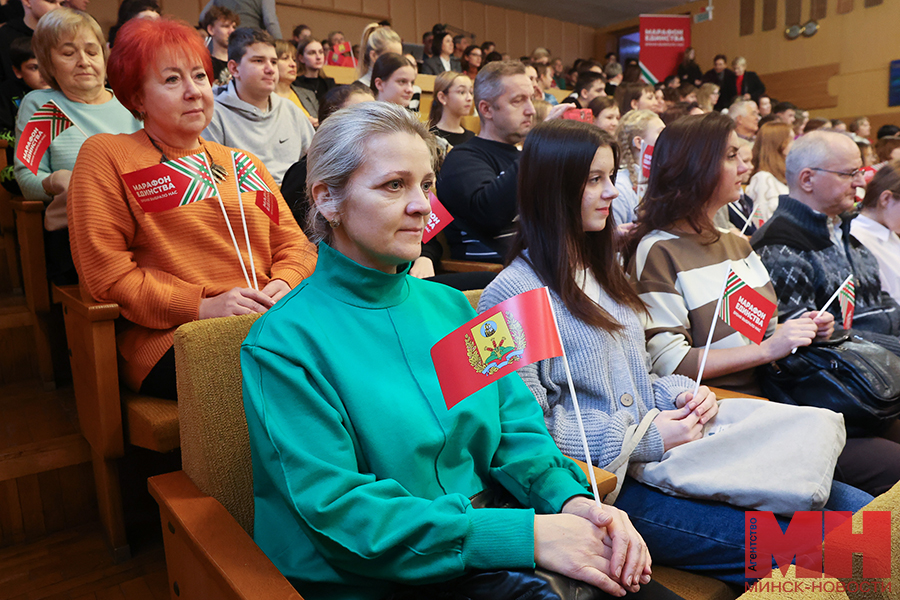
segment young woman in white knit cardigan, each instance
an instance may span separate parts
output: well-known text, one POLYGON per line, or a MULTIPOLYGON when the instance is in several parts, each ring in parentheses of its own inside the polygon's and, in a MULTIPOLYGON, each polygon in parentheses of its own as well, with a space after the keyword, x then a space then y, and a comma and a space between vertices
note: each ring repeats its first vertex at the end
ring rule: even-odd
MULTIPOLYGON (((536 127, 527 137, 522 154, 519 179, 519 227, 508 265, 485 290, 478 305, 481 312, 510 297, 547 285, 569 361, 594 464, 604 467, 620 454, 628 426, 640 422, 653 407, 661 410, 631 456, 631 462, 659 461, 668 449, 700 438, 702 428, 718 411, 715 395, 704 386, 693 398, 694 380, 681 375, 651 376, 640 317, 645 307, 626 279, 616 255, 616 229, 610 206, 617 193, 613 180, 618 168, 618 147, 612 137, 595 126, 573 121, 550 121, 536 127)), ((615 505, 626 511, 647 543, 655 562, 701 573, 732 583, 744 583, 744 510, 721 502, 672 497, 626 476, 615 505)), ((522 368, 518 372, 542 406, 549 431, 565 454, 585 458, 562 359, 552 358, 522 368)), ((846 487, 833 495, 829 508, 857 510, 872 496, 846 487)))

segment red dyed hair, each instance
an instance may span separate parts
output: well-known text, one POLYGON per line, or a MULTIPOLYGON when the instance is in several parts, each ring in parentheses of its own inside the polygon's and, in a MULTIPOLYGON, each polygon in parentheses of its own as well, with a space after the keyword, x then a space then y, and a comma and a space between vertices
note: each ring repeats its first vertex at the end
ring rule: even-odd
POLYGON ((211 56, 196 31, 183 21, 164 17, 157 19, 134 18, 125 23, 117 33, 116 42, 110 53, 107 71, 109 82, 118 99, 137 118, 141 118, 135 107, 135 100, 140 97, 143 85, 149 70, 155 67, 157 59, 162 53, 167 51, 175 56, 179 55, 199 60, 203 66, 210 81, 214 80, 211 56))

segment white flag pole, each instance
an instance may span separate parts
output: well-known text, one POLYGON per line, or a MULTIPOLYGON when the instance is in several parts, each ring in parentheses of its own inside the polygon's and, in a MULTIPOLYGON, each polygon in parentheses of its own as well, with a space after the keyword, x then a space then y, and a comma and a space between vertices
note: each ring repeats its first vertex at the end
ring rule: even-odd
POLYGON ((234 176, 235 174, 235 182, 239 204, 244 235, 248 250, 250 264, 250 268, 253 278, 254 290, 259 291, 257 276, 255 271, 255 267, 246 220, 240 187, 240 182, 238 178, 237 161, 234 150, 231 154, 234 176))
POLYGON ((693 397, 696 397, 700 387, 710 347, 713 337, 716 325, 719 319, 719 313, 723 300, 723 296, 727 285, 728 277, 731 271, 731 262, 728 261, 726 272, 716 305, 713 318, 704 349, 700 365, 698 374, 693 392, 693 397))
POLYGON ((743 227, 740 233, 743 235, 748 227, 751 223, 758 207, 759 203, 762 198, 761 194, 760 197, 753 203, 750 214, 747 218, 743 227))
POLYGON ((588 472, 596 505, 602 508, 592 461, 581 414, 565 350, 550 296, 548 287, 544 287, 548 303, 550 307, 553 320, 562 350, 562 357, 568 383, 569 391, 571 395, 582 441, 585 458, 588 465, 588 472))
POLYGON ((817 312, 813 318, 814 320, 819 317, 822 313, 826 311, 838 296, 840 292, 847 284, 853 277, 852 272, 843 282, 837 289, 831 297, 823 307, 817 312))

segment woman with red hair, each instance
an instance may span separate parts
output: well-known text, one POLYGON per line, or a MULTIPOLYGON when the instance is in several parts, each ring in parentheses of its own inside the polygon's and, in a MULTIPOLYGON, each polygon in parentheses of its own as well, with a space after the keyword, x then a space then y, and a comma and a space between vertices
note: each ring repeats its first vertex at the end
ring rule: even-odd
POLYGON ((68 209, 73 257, 82 284, 97 301, 117 302, 128 324, 117 337, 125 384, 141 393, 176 398, 173 335, 179 325, 193 320, 266 311, 315 269, 316 251, 293 220, 277 186, 264 165, 247 153, 206 141, 199 136, 213 118, 212 65, 208 51, 190 27, 180 21, 135 19, 122 26, 109 59, 108 78, 122 104, 143 122, 143 129, 131 134, 94 136, 83 145, 71 179, 68 209))

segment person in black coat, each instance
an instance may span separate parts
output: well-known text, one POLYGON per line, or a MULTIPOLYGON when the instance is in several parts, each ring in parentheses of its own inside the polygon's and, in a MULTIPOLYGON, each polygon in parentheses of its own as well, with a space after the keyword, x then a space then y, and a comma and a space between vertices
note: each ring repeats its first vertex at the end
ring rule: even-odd
POLYGON ((746 70, 746 60, 742 57, 737 57, 733 60, 732 65, 736 79, 736 87, 738 94, 745 98, 749 98, 758 103, 760 98, 765 94, 766 88, 758 75, 754 72, 746 70))
POLYGON ((736 78, 734 71, 727 68, 727 59, 725 55, 720 54, 715 56, 714 61, 714 68, 706 72, 703 77, 703 83, 713 83, 719 86, 720 90, 720 94, 718 102, 714 105, 714 110, 718 112, 728 107, 737 95, 736 78))
POLYGON ((453 55, 454 46, 452 34, 443 31, 435 33, 432 48, 433 56, 424 60, 420 72, 424 74, 429 74, 438 75, 446 71, 462 72, 462 68, 460 60, 453 55))
POLYGON ((682 62, 678 65, 677 76, 681 83, 688 83, 698 88, 702 83, 703 74, 699 66, 695 60, 695 51, 693 47, 690 47, 685 50, 682 62))

